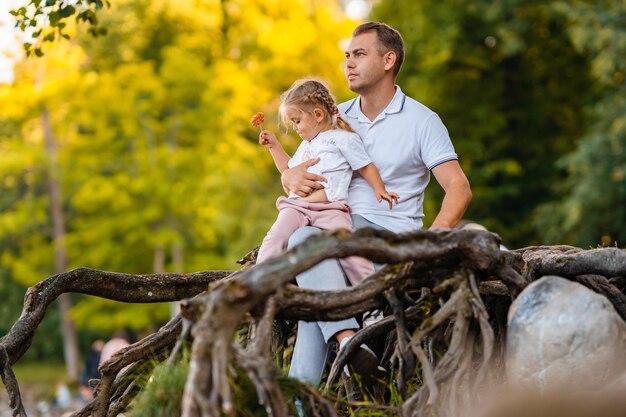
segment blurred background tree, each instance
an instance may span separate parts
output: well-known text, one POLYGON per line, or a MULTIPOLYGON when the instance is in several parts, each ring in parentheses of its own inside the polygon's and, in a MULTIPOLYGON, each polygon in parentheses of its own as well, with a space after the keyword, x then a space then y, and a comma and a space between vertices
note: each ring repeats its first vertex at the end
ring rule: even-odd
MULTIPOLYGON (((277 214, 273 203, 282 190, 271 158, 258 143, 258 131, 248 123, 255 111, 267 112, 266 127, 276 129, 278 97, 295 79, 312 74, 326 79, 337 93, 348 96, 340 69, 342 58, 339 40, 348 36, 355 22, 346 18, 335 1, 301 2, 179 2, 175 1, 119 1, 99 14, 100 22, 107 27, 107 36, 93 38, 74 34, 71 26, 72 40, 52 43, 41 58, 23 60, 16 65, 14 82, 0 87, 0 107, 8 110, 0 115, 0 177, 3 187, 0 221, 1 258, 8 277, 25 287, 54 273, 54 239, 50 194, 50 156, 45 146, 46 128, 55 140, 55 178, 60 184, 65 230, 61 243, 67 254, 67 268, 81 266, 132 273, 235 269, 235 261, 257 245, 277 214)), ((79 328, 108 332, 127 327, 149 332, 169 318, 168 305, 124 305, 90 297, 77 297, 70 316, 79 328)), ((283 137, 289 150, 295 150, 296 137, 283 137)))
MULTIPOLYGON (((343 45, 358 21, 346 17, 345 8, 368 2, 331 0, 281 2, 272 0, 176 1, 118 0, 95 12, 106 35, 93 38, 69 18, 63 30, 71 39, 45 44, 43 58, 21 60, 15 67, 15 82, 0 86, 0 252, 3 293, 16 294, 54 272, 54 246, 50 193, 50 155, 45 146, 46 122, 56 143, 56 166, 66 230, 60 243, 67 253, 67 268, 81 266, 133 273, 232 269, 236 259, 258 244, 275 217, 274 199, 283 191, 270 157, 257 143, 258 132, 248 124, 251 115, 260 110, 267 114, 265 127, 277 130, 289 150, 293 150, 299 139, 276 125, 277 97, 297 78, 310 75, 325 78, 340 101, 351 97, 342 74, 343 45)), ((626 242, 626 90, 626 3, 610 1, 377 0, 368 19, 384 21, 402 31, 408 55, 398 81, 404 91, 440 114, 449 130, 475 193, 467 216, 499 233, 509 248, 551 242, 585 247, 626 242)), ((76 297, 70 315, 80 330, 82 347, 89 345, 85 335, 128 327, 147 331, 168 318, 166 305, 128 306, 88 297, 76 297)), ((434 181, 426 193, 426 225, 437 211, 442 192, 434 181)), ((19 314, 20 301, 1 309, 6 324, 19 314)))
MULTIPOLYGON (((625 27, 626 8, 619 2, 470 1, 383 1, 377 3, 371 17, 392 24, 403 33, 407 47, 407 60, 398 82, 406 91, 440 113, 450 132, 475 194, 467 215, 501 234, 506 244, 513 247, 545 243, 566 243, 586 246, 599 244, 604 234, 624 243, 624 177, 610 174, 618 166, 624 167, 624 156, 608 149, 599 142, 624 142, 624 126, 615 123, 624 112, 616 102, 617 97, 624 97, 625 27), (595 157, 583 148, 597 148, 595 157), (590 169, 595 171, 593 179, 584 172, 590 169)), ((431 188, 428 198, 429 214, 436 211, 440 192, 431 188)))

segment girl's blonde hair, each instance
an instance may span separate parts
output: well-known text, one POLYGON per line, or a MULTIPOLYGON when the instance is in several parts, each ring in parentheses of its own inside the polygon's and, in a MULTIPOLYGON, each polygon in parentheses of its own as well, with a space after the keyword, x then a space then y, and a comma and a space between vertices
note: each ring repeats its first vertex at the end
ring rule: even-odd
POLYGON ((290 121, 286 113, 287 107, 294 107, 304 112, 313 114, 315 108, 319 108, 330 121, 333 129, 342 129, 351 132, 355 132, 350 126, 340 115, 334 99, 325 85, 319 81, 311 79, 298 80, 285 92, 281 96, 281 104, 279 108, 280 119, 283 125, 288 128, 290 121))

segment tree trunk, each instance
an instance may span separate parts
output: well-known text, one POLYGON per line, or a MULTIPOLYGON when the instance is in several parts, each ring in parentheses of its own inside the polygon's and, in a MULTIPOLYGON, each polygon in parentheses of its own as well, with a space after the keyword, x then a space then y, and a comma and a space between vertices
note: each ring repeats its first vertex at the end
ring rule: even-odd
MULTIPOLYGON (((59 170, 57 164, 57 152, 55 140, 47 109, 44 105, 42 109, 42 122, 44 134, 45 145, 49 160, 48 187, 53 228, 52 236, 54 251, 54 266, 55 274, 64 272, 67 268, 67 255, 65 243, 65 222, 62 207, 62 200, 60 187, 59 170)), ((64 356, 68 377, 72 380, 78 380, 80 371, 80 357, 76 332, 74 324, 69 315, 72 304, 69 294, 62 294, 58 297, 63 341, 64 356)))
POLYGON ((162 245, 158 245, 154 248, 153 263, 153 272, 156 274, 161 274, 165 273, 165 250, 162 245))
MULTIPOLYGON (((173 271, 170 272, 182 273, 184 269, 184 254, 182 245, 177 242, 172 244, 171 251, 172 249, 173 271)), ((170 317, 173 318, 177 316, 180 312, 180 302, 171 302, 170 305, 170 317)))

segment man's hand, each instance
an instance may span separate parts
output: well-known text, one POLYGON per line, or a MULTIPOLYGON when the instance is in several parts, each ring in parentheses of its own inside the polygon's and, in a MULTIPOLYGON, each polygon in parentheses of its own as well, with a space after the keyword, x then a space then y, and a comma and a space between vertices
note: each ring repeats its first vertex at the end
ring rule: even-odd
POLYGON ((377 201, 380 203, 383 199, 389 203, 389 208, 392 209, 392 205, 393 203, 397 204, 400 197, 395 193, 393 192, 388 192, 384 189, 380 190, 375 191, 377 201))
POLYGON ((308 168, 316 164, 320 161, 319 157, 302 162, 303 163, 283 171, 281 177, 281 182, 286 193, 293 193, 301 197, 306 197, 316 190, 324 188, 319 182, 326 182, 325 178, 319 175, 314 174, 307 171, 308 168))

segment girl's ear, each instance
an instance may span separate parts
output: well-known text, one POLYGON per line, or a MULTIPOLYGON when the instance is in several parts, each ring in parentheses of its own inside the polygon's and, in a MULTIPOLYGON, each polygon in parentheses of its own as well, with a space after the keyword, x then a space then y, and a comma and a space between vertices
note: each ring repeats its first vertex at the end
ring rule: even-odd
POLYGON ((325 114, 323 110, 317 107, 314 110, 314 117, 316 121, 317 122, 319 123, 323 121, 325 117, 325 114))

